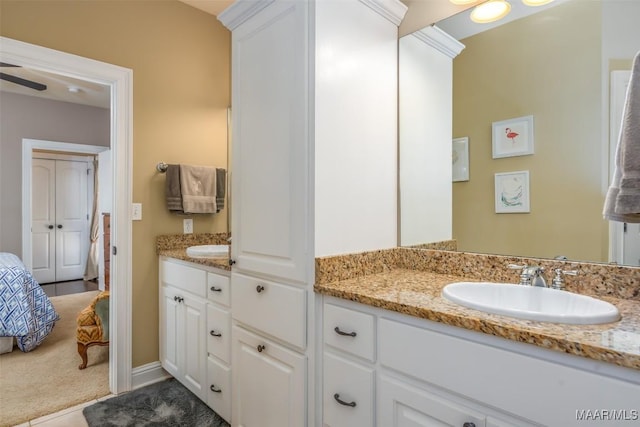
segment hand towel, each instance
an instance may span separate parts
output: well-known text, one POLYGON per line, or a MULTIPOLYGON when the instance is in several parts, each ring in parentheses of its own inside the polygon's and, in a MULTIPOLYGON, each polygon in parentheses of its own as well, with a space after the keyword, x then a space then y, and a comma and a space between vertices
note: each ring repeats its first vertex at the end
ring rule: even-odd
POLYGON ((187 214, 196 213, 212 214, 216 212, 216 169, 211 167, 180 165, 180 174, 182 201, 183 212, 187 214))
POLYGON ((613 181, 607 193, 603 213, 605 218, 614 221, 633 223, 640 223, 640 51, 634 58, 629 86, 627 90, 620 133, 616 149, 615 166, 613 181))
POLYGON ((222 168, 217 168, 216 171, 216 211, 219 212, 224 208, 224 203, 226 192, 226 170, 222 168))
POLYGON ((165 190, 165 195, 167 208, 169 211, 183 213, 180 176, 180 169, 179 165, 169 165, 166 171, 165 190))

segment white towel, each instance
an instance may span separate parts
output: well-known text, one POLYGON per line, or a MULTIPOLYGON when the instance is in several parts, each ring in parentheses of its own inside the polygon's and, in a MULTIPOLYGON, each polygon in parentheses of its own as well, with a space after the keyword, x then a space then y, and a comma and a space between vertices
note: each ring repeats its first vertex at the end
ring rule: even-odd
POLYGON ((212 214, 216 212, 216 168, 210 167, 180 165, 180 181, 183 210, 185 214, 196 213, 212 214))
POLYGON ((615 169, 613 181, 607 193, 603 212, 604 218, 615 221, 633 223, 640 223, 640 52, 635 56, 632 68, 631 77, 627 91, 618 143, 616 148, 615 169))

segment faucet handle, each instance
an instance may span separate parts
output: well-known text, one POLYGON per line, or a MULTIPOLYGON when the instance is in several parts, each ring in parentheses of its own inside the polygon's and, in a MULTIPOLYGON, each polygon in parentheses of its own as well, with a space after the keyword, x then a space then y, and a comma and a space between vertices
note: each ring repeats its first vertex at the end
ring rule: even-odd
POLYGON ((565 290, 565 282, 562 276, 567 275, 576 276, 579 272, 576 270, 563 270, 559 268, 554 269, 555 275, 552 281, 551 288, 559 290, 565 290))
POLYGON ((510 269, 519 270, 521 270, 520 279, 519 285, 523 285, 528 286, 531 284, 531 273, 527 264, 521 265, 513 264, 509 264, 506 266, 510 269))
POLYGON ((510 269, 518 269, 523 270, 527 268, 527 264, 520 265, 514 264, 509 264, 506 266, 510 269))

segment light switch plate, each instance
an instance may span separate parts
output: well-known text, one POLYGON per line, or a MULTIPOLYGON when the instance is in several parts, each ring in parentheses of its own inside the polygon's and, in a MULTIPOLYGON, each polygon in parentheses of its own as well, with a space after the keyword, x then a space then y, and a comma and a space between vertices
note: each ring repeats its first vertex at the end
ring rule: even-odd
POLYGON ((183 222, 183 233, 186 234, 192 234, 193 232, 193 220, 189 218, 190 219, 184 219, 183 222))
POLYGON ((132 220, 142 220, 142 204, 140 203, 133 203, 132 206, 132 220))

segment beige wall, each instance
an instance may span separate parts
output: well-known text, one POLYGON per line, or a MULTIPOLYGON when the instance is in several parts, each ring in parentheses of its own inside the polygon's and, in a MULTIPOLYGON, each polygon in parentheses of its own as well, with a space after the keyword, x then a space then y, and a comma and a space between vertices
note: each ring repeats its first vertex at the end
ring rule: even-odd
POLYGON ((510 23, 491 31, 462 40, 467 47, 454 62, 454 137, 468 136, 470 140, 470 181, 453 183, 453 237, 458 240, 460 250, 466 251, 548 257, 563 255, 579 260, 607 261, 608 225, 602 218, 603 195, 602 190, 601 41, 600 7, 598 2, 575 1, 531 17, 510 23), (533 114, 535 123, 535 155, 492 160, 491 135, 491 122, 533 114), (531 214, 496 214, 494 207, 494 173, 529 170, 531 186, 531 214))
MULTIPOLYGON (((158 360, 158 261, 155 252, 155 236, 182 232, 182 218, 169 214, 164 205, 164 176, 154 170, 159 161, 226 167, 226 109, 230 102, 230 33, 212 16, 175 0, 136 1, 98 0, 90 1, 74 0, 20 1, 0 0, 0 35, 133 69, 133 200, 143 204, 143 220, 133 223, 133 367, 158 360)), ((194 217, 194 232, 218 232, 227 230, 226 210, 215 216, 194 217)))

